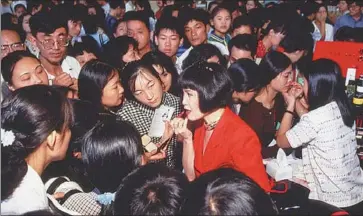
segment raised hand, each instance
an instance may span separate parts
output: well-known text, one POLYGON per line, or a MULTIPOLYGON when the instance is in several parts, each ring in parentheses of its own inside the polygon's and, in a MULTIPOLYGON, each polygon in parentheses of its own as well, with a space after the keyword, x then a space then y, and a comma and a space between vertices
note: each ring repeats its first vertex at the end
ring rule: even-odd
POLYGON ((174 129, 174 133, 177 135, 178 139, 178 140, 185 141, 192 141, 193 137, 192 132, 187 128, 188 120, 187 118, 183 119, 184 118, 174 118, 171 122, 172 128, 174 129))
POLYGON ((70 75, 66 73, 62 72, 64 73, 59 74, 61 75, 56 76, 54 80, 53 79, 53 84, 56 85, 64 86, 69 87, 72 85, 73 85, 73 81, 70 75))

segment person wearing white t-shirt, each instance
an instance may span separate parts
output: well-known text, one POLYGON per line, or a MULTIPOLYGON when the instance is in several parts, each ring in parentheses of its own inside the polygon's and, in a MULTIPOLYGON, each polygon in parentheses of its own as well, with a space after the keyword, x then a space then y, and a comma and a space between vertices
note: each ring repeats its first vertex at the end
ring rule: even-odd
POLYGON ((325 5, 321 4, 320 3, 319 8, 316 14, 315 19, 312 23, 314 27, 314 31, 313 35, 316 35, 315 39, 314 37, 315 42, 318 41, 333 41, 334 39, 334 30, 333 25, 330 24, 326 22, 327 20, 327 8, 325 5))
POLYGON ((309 199, 320 200, 329 204, 342 208, 352 215, 361 215, 363 207, 363 172, 356 152, 357 146, 356 137, 356 131, 353 112, 349 101, 344 91, 344 81, 338 64, 331 60, 325 59, 320 59, 312 62, 302 88, 299 84, 294 84, 288 93, 284 93, 287 109, 284 115, 279 129, 277 133, 277 145, 282 148, 296 148, 302 146, 303 174, 310 190, 309 199), (294 106, 301 97, 303 93, 307 99, 309 106, 309 112, 306 113, 294 106), (295 110, 300 116, 300 121, 291 128, 295 110))
POLYGON ((34 44, 39 50, 39 59, 41 63, 48 75, 50 85, 57 85, 70 87, 76 90, 78 89, 77 85, 77 81, 80 70, 80 66, 76 59, 66 55, 67 47, 69 44, 67 28, 62 24, 56 20, 57 18, 49 13, 47 14, 37 14, 31 17, 30 22, 30 27, 34 37, 35 37, 34 44))

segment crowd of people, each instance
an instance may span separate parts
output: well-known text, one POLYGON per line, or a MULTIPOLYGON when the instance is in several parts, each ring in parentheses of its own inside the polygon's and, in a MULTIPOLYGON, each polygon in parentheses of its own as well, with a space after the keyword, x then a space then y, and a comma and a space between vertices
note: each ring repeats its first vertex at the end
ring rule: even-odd
MULTIPOLYGON (((2 1, 1 34, 1 72, 2 76, 1 129, 1 214, 47 215, 52 214, 81 215, 282 215, 284 210, 271 195, 277 190, 275 181, 266 172, 263 160, 275 158, 279 149, 302 159, 302 171, 299 185, 309 191, 307 200, 317 200, 351 215, 360 215, 363 211, 363 173, 357 153, 355 118, 351 103, 346 94, 341 68, 337 62, 327 59, 312 60, 318 41, 343 41, 353 43, 363 43, 363 2, 358 0, 325 1, 321 0, 293 1, 272 1, 264 4, 256 0, 221 0, 209 1, 205 8, 199 8, 194 0, 157 0, 158 10, 154 13, 148 0, 89 0, 59 1, 26 0, 2 1), (338 5, 339 13, 328 10, 332 5, 338 5)), ((307 207, 305 213, 313 213, 314 209, 307 207)))

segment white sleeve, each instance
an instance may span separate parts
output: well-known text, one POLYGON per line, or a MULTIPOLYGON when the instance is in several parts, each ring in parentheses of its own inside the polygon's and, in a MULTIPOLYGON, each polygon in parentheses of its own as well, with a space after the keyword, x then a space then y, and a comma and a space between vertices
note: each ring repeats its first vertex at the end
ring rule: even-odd
POLYGON ((318 131, 314 124, 310 119, 308 115, 303 115, 300 120, 300 122, 296 124, 293 128, 286 132, 286 136, 292 148, 296 148, 308 143, 316 138, 318 134, 318 131))

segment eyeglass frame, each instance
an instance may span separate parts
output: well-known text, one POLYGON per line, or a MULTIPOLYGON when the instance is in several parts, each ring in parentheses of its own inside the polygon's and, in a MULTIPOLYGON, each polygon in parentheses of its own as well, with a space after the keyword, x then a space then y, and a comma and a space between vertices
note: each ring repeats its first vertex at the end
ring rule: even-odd
POLYGON ((21 45, 21 46, 23 49, 24 51, 26 48, 26 47, 24 43, 20 42, 16 42, 11 44, 5 45, 1 45, 1 50, 3 50, 3 47, 7 47, 8 51, 5 53, 9 53, 11 48, 12 51, 19 51, 22 49, 17 50, 19 49, 14 49, 13 46, 16 45, 21 45))
POLYGON ((66 38, 64 39, 66 42, 66 44, 62 45, 60 45, 59 40, 60 40, 63 38, 59 38, 55 40, 53 39, 46 39, 42 41, 39 40, 40 39, 35 39, 37 40, 40 42, 44 49, 49 50, 53 48, 54 48, 56 42, 59 46, 66 47, 69 45, 70 42, 71 41, 66 38), (52 46, 48 48, 44 45, 45 41, 48 41, 46 40, 53 41, 52 46))

